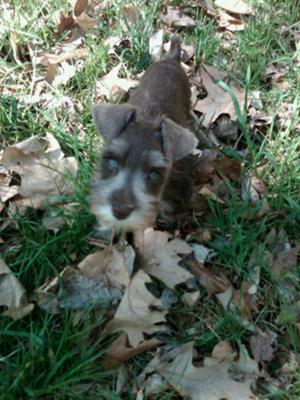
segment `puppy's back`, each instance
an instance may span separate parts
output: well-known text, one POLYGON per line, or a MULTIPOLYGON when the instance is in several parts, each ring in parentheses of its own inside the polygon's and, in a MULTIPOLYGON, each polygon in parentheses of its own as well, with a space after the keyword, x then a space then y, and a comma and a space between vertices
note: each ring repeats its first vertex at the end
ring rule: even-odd
POLYGON ((159 120, 160 115, 165 115, 181 126, 188 126, 190 107, 190 87, 188 79, 180 64, 180 41, 175 37, 171 43, 170 50, 166 59, 155 63, 150 66, 142 78, 138 88, 129 99, 129 103, 133 105, 137 108, 138 117, 144 120, 152 123, 159 120))

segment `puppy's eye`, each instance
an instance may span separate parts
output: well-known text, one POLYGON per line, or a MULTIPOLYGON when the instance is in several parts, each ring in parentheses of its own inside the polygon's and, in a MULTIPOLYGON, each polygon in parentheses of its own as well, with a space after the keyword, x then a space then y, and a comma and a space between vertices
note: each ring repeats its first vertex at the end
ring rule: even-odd
POLYGON ((108 169, 109 169, 113 172, 118 172, 119 166, 119 164, 117 160, 113 158, 107 158, 105 162, 108 169))
POLYGON ((150 173, 148 175, 149 180, 153 181, 151 182, 156 182, 161 178, 161 174, 157 171, 150 171, 150 173))

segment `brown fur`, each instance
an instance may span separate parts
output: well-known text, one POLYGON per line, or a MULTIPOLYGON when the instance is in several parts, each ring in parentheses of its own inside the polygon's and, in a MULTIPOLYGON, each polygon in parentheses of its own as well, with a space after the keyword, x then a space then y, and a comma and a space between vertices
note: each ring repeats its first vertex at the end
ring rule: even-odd
POLYGON ((186 75, 179 63, 180 43, 176 40, 172 42, 169 57, 150 66, 142 78, 139 86, 130 97, 129 102, 123 105, 102 104, 94 106, 93 115, 97 128, 106 140, 108 145, 104 149, 100 166, 96 170, 92 185, 90 197, 91 208, 102 224, 118 229, 133 230, 152 224, 159 210, 161 199, 164 194, 164 189, 171 182, 170 173, 176 162, 189 154, 195 148, 197 141, 192 132, 187 129, 190 121, 190 86, 186 75))

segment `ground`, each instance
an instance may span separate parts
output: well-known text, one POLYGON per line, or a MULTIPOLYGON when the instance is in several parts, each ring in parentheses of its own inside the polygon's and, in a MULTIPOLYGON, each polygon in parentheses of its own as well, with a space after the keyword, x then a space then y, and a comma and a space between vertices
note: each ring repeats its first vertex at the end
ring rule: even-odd
MULTIPOLYGON (((0 5, 1 32, 0 47, 0 158, 8 147, 32 136, 54 135, 67 157, 74 157, 79 168, 72 190, 60 199, 70 207, 53 206, 29 208, 21 212, 14 204, 14 198, 0 202, 0 251, 4 261, 26 289, 29 301, 33 300, 34 290, 55 277, 67 266, 75 266, 88 255, 95 251, 95 220, 89 211, 87 199, 90 178, 102 144, 91 119, 91 103, 104 97, 103 87, 97 83, 122 61, 119 77, 123 78, 112 99, 117 102, 151 62, 149 39, 157 29, 165 28, 164 43, 175 33, 187 45, 193 45, 196 53, 185 63, 198 78, 203 65, 214 65, 248 94, 249 105, 254 92, 259 94, 258 107, 235 106, 237 137, 228 141, 218 137, 216 146, 221 152, 241 163, 242 173, 237 182, 231 183, 230 200, 225 207, 211 195, 208 201, 208 210, 200 216, 194 215, 189 235, 217 253, 207 265, 216 275, 221 269, 238 292, 259 268, 255 307, 226 308, 202 284, 199 299, 191 306, 181 300, 182 287, 175 290, 179 302, 168 310, 169 334, 163 342, 177 346, 193 341, 202 358, 209 355, 220 341, 227 341, 236 351, 242 343, 264 372, 253 390, 261 399, 296 400, 300 395, 299 339, 300 332, 299 293, 299 266, 296 261, 300 237, 300 127, 299 98, 300 88, 299 1, 268 0, 248 1, 253 12, 234 17, 235 23, 221 26, 220 17, 207 9, 205 2, 155 1, 122 2, 117 1, 90 2, 87 14, 82 16, 88 2, 77 1, 74 8, 67 0, 27 1, 16 0, 0 5), (241 323, 241 316, 265 334, 272 333, 272 354, 265 359, 260 353, 255 356, 253 333, 241 323), (179 7, 193 21, 185 20, 184 26, 170 26, 160 19, 168 6, 179 7), (63 217, 64 223, 55 232, 42 223, 45 215, 50 218, 63 217), (49 54, 58 54, 77 51, 65 61, 55 61, 52 68, 49 54), (254 191, 241 197, 240 190, 245 176, 249 178, 254 191), (65 43, 75 30, 78 35, 76 48, 68 49, 65 43), (61 9, 69 20, 60 17, 61 9), (117 37, 114 48, 111 37, 117 37), (290 371, 281 369, 288 364, 290 371)), ((0 319, 1 346, 0 351, 0 396, 4 399, 134 399, 137 393, 135 380, 155 354, 155 349, 140 353, 125 364, 129 385, 121 395, 116 392, 118 369, 105 369, 104 357, 115 337, 104 334, 103 328, 113 315, 104 309, 94 310, 88 307, 80 315, 68 309, 57 314, 47 312, 37 305, 29 314, 17 320, 2 315, 0 319)), ((182 398, 169 387, 165 392, 151 398, 170 399, 182 398)), ((213 125, 202 128, 203 135, 208 134, 210 128, 215 139, 218 120, 213 125)), ((230 101, 236 100, 227 85, 230 101)), ((201 119, 201 113, 196 107, 195 116, 201 119)))

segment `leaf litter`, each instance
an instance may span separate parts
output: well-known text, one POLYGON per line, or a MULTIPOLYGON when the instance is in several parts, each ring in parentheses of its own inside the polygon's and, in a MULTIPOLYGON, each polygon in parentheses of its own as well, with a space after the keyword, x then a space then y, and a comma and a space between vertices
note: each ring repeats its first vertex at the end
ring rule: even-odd
POLYGON ((15 320, 22 318, 31 312, 34 308, 34 304, 28 302, 26 292, 24 288, 20 282, 15 276, 0 257, 0 306, 6 306, 7 308, 3 314, 9 316, 15 320))
POLYGON ((62 201, 62 197, 73 192, 73 184, 71 179, 74 179, 77 172, 77 160, 73 157, 65 157, 58 142, 52 135, 48 133, 45 138, 32 137, 8 148, 4 151, 0 161, 6 169, 20 175, 20 185, 18 191, 20 198, 15 201, 15 205, 22 208, 29 207, 44 209, 49 203, 54 202, 58 203, 62 201))
MULTIPOLYGON (((160 346, 153 360, 155 372, 148 376, 147 396, 170 384, 183 396, 189 395, 192 399, 256 399, 251 389, 259 375, 258 363, 264 366, 276 356, 277 338, 273 331, 254 326, 253 315, 260 310, 256 303, 259 290, 261 270, 254 267, 249 279, 238 283, 228 276, 213 258, 218 256, 206 245, 215 233, 202 234, 204 244, 199 245, 200 235, 188 224, 183 231, 172 233, 155 230, 147 231, 135 248, 128 245, 121 249, 113 245, 89 255, 74 267, 68 266, 53 279, 49 279, 28 298, 35 299, 40 307, 52 313, 59 313, 66 309, 76 311, 88 307, 113 310, 114 316, 104 329, 107 334, 122 332, 113 342, 106 354, 104 364, 106 368, 113 368, 144 352, 154 352, 160 346), (199 291, 206 290, 209 297, 214 296, 225 309, 233 312, 242 326, 252 332, 249 344, 254 360, 250 358, 244 346, 240 346, 239 353, 233 350, 229 342, 221 341, 201 363, 193 361, 198 354, 192 343, 172 349, 164 346, 164 334, 170 334, 169 311, 177 301, 176 291, 178 286, 185 289, 182 297, 187 304, 194 305, 199 301, 199 291), (164 285, 165 290, 155 297, 148 285, 155 285, 157 280, 164 285), (136 252, 144 257, 137 273, 134 266, 136 252), (190 293, 189 282, 194 279, 199 284, 190 293), (206 393, 213 386, 215 391, 206 393)), ((183 44, 182 59, 191 78, 198 82, 193 88, 195 94, 194 111, 201 114, 197 119, 212 144, 204 149, 196 176, 194 204, 199 216, 209 213, 208 202, 215 202, 225 213, 229 202, 224 187, 233 181, 239 186, 236 192, 241 202, 250 199, 250 208, 268 196, 265 184, 260 176, 250 175, 241 178, 241 163, 221 154, 219 149, 226 141, 237 142, 239 134, 235 110, 230 95, 216 84, 219 79, 229 83, 228 75, 216 67, 204 65, 200 74, 194 68, 195 50, 193 46, 183 44)), ((77 174, 77 162, 71 157, 66 157, 53 137, 48 133, 44 139, 33 138, 5 149, 1 155, 0 176, 0 212, 5 212, 13 204, 20 208, 32 207, 44 210, 49 203, 63 202, 63 197, 73 193, 73 184, 68 173, 77 174)), ((51 104, 53 95, 48 86, 64 91, 64 85, 80 71, 89 55, 86 46, 86 33, 93 35, 98 19, 102 17, 100 8, 93 10, 90 2, 80 0, 73 2, 70 14, 61 13, 56 33, 59 42, 48 52, 33 50, 31 60, 43 72, 41 76, 32 76, 32 89, 26 101, 51 104)), ((289 243, 285 233, 270 231, 264 257, 279 285, 290 294, 286 296, 287 302, 298 304, 297 283, 287 279, 287 275, 296 267, 299 245, 289 243)), ((138 78, 130 75, 125 64, 120 62, 95 83, 95 100, 122 101, 132 87, 138 85, 138 78)), ((35 307, 28 300, 25 290, 6 265, 1 260, 1 305, 5 307, 7 315, 15 319, 25 316, 35 307)), ((202 1, 200 5, 210 13, 222 29, 233 32, 243 29, 253 11, 242 1, 202 1)), ((197 22, 180 8, 168 7, 161 19, 167 32, 173 27, 190 30, 197 22)), ((150 56, 157 61, 167 46, 162 28, 150 38, 150 56)), ((285 85, 286 69, 266 70, 266 79, 276 86, 285 85)), ((129 6, 122 12, 130 24, 136 23, 139 16, 139 9, 129 6)), ((259 108, 250 103, 253 115, 252 122, 256 127, 268 120, 269 116, 259 116, 259 108)), ((12 33, 13 57, 18 65, 21 61, 17 34, 12 33)), ((242 88, 229 84, 243 111, 245 94, 242 88)), ((110 55, 116 56, 116 48, 122 46, 123 38, 109 38, 110 55)), ((282 366, 282 371, 295 371, 296 360, 282 366)), ((57 232, 56 227, 46 220, 45 225, 57 232)))
POLYGON ((222 342, 215 347, 223 347, 221 350, 214 348, 212 357, 204 357, 203 366, 197 367, 193 365, 194 351, 193 343, 189 343, 179 348, 179 355, 178 348, 172 350, 164 356, 161 362, 156 367, 156 371, 160 374, 183 396, 187 396, 194 400, 218 400, 224 398, 231 400, 255 400, 257 398, 250 389, 255 380, 259 375, 257 364, 247 355, 242 354, 246 352, 245 347, 241 349, 240 357, 237 361, 233 361, 235 354, 229 346, 222 342), (172 362, 172 353, 176 354, 172 362), (238 380, 235 376, 241 375, 238 380), (163 361, 167 357, 167 361, 163 361))

